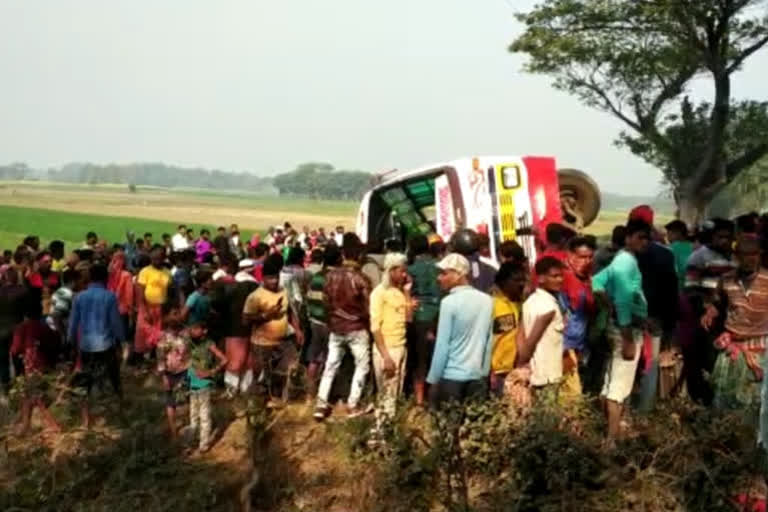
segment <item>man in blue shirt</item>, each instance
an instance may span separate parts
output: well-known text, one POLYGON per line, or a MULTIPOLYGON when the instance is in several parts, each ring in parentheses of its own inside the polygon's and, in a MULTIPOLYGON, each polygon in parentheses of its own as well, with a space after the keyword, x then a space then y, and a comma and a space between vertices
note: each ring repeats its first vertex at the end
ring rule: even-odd
MULTIPOLYGON (((87 289, 75 297, 70 318, 68 334, 71 341, 79 348, 80 368, 73 380, 72 386, 85 388, 88 396, 94 384, 102 384, 103 379, 108 378, 116 394, 122 400, 119 370, 118 349, 121 342, 126 340, 118 308, 117 296, 106 288, 108 273, 107 267, 101 264, 90 267, 90 283, 87 289)), ((88 428, 91 420, 87 399, 81 405, 84 428, 88 428)))
POLYGON ((472 398, 481 398, 486 396, 492 348, 492 327, 493 303, 490 296, 481 292, 469 285, 470 262, 459 254, 453 253, 445 257, 437 266, 440 272, 438 280, 442 289, 449 293, 442 301, 440 308, 437 336, 430 370, 426 380, 431 385, 430 394, 430 403, 434 408, 445 402, 454 401, 460 402, 472 398))

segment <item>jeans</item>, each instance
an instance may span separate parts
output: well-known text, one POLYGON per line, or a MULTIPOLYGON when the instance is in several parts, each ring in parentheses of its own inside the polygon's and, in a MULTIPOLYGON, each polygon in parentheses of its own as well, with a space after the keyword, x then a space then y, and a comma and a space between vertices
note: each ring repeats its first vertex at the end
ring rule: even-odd
POLYGON ((636 410, 642 414, 648 414, 654 410, 658 393, 659 369, 659 357, 661 338, 659 335, 651 334, 652 350, 652 360, 648 372, 641 375, 640 380, 640 385, 636 395, 633 398, 633 405, 636 410))
POLYGON ((347 349, 351 350, 355 363, 355 369, 352 379, 352 384, 347 404, 351 409, 357 406, 362 395, 370 368, 370 340, 368 332, 362 330, 344 334, 330 333, 328 353, 324 372, 319 386, 317 406, 321 408, 329 407, 328 400, 333 382, 347 349))

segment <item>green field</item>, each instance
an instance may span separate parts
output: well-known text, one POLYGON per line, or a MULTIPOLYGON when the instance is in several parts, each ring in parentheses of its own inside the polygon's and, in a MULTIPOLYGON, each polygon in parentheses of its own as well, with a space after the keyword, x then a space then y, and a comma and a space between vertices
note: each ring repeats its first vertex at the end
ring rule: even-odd
MULTIPOLYGON (((141 236, 146 232, 152 232, 155 240, 159 241, 163 233, 176 233, 177 223, 146 219, 94 215, 0 205, 0 248, 13 250, 28 235, 36 235, 40 237, 43 245, 47 245, 50 241, 58 239, 65 242, 68 251, 83 245, 86 232, 93 231, 111 243, 122 242, 128 229, 141 236)), ((189 224, 197 232, 204 227, 214 231, 216 227, 189 224)))
MULTIPOLYGON (((134 194, 123 185, 88 185, 44 182, 0 182, 0 249, 12 249, 19 245, 24 237, 31 234, 39 236, 44 244, 56 239, 64 240, 70 250, 81 245, 87 232, 94 231, 102 238, 111 243, 124 241, 126 231, 133 230, 139 237, 145 232, 153 233, 155 241, 159 241, 163 233, 175 233, 178 224, 183 223, 197 232, 204 227, 214 232, 216 226, 238 223, 246 240, 254 232, 264 232, 270 226, 289 221, 296 227, 306 225, 316 228, 322 226, 332 230, 338 223, 352 229, 358 204, 351 201, 331 201, 256 195, 241 191, 226 191, 140 187, 134 194)), ((615 225, 626 222, 626 211, 604 211, 586 231, 605 239, 615 225)), ((663 224, 669 218, 660 215, 656 224, 663 224)))

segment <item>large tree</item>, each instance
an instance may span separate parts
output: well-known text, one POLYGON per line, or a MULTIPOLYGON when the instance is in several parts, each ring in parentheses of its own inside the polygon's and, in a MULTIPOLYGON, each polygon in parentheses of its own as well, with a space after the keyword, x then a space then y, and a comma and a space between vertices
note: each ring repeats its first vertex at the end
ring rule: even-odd
POLYGON ((673 191, 680 216, 689 223, 700 219, 712 199, 742 172, 768 153, 768 104, 754 101, 735 101, 732 97, 731 78, 749 58, 768 44, 768 16, 766 0, 545 0, 529 12, 516 15, 527 28, 512 44, 509 50, 529 55, 526 71, 553 76, 555 87, 574 95, 587 105, 607 112, 621 120, 625 127, 616 142, 659 168, 673 191), (687 96, 688 87, 695 78, 711 84, 711 100, 694 103, 687 96))

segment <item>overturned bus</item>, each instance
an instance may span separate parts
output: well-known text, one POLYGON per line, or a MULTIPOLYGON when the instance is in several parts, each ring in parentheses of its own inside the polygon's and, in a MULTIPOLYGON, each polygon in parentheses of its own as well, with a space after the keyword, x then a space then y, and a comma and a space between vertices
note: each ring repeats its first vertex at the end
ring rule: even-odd
POLYGON ((371 189, 363 197, 356 223, 356 232, 364 242, 398 239, 404 242, 414 234, 437 234, 447 241, 456 230, 468 228, 487 235, 491 244, 491 253, 495 260, 498 247, 506 240, 515 240, 522 246, 529 258, 534 259, 541 245, 541 239, 549 223, 556 222, 568 225, 579 231, 594 221, 600 211, 600 193, 597 185, 586 173, 573 169, 556 169, 555 158, 534 156, 482 156, 456 160, 409 170, 392 170, 375 175, 371 189))

